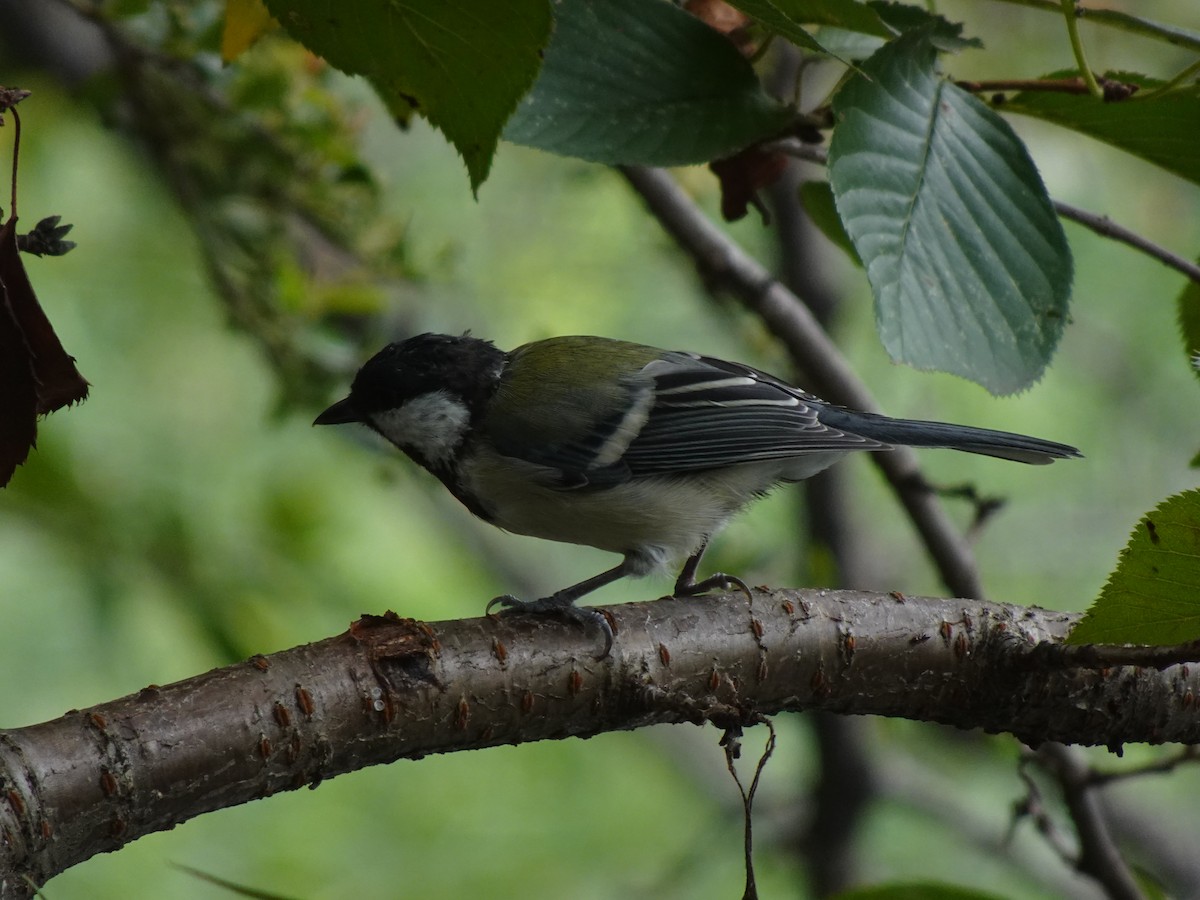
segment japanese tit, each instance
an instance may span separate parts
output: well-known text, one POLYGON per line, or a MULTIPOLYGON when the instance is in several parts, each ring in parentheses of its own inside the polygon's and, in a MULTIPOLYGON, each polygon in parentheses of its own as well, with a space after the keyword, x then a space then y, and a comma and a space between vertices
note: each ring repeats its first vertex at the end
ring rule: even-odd
POLYGON ((697 581, 696 570, 709 539, 743 506, 782 483, 800 481, 828 467, 852 451, 880 451, 896 445, 949 448, 1034 464, 1081 455, 1071 446, 1011 433, 942 423, 895 419, 834 406, 757 369, 723 360, 599 337, 558 337, 530 343, 507 353, 476 337, 425 334, 386 346, 359 369, 348 396, 319 414, 314 425, 365 423, 433 474, 475 515, 507 531, 558 541, 591 546, 623 555, 619 565, 539 600, 524 602, 505 594, 488 604, 523 612, 552 612, 599 625, 611 647, 612 627, 597 611, 573 605, 583 595, 628 575, 640 576, 684 558, 674 595, 696 595, 715 588, 749 589, 740 579, 720 573, 697 581))

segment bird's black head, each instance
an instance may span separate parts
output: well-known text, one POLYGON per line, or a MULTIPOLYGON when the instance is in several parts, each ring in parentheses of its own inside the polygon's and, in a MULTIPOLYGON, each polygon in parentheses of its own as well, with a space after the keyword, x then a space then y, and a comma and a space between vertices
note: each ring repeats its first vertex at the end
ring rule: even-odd
POLYGON ((320 414, 313 424, 323 425, 357 422, 367 424, 427 467, 437 469, 446 466, 497 387, 506 355, 490 342, 466 335, 425 334, 390 344, 365 363, 354 378, 349 395, 320 414))

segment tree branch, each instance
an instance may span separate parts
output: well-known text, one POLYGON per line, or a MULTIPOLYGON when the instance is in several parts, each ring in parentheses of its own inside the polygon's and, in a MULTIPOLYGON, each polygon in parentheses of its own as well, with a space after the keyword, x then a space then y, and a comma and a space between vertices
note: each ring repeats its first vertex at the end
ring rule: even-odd
MULTIPOLYGON (((708 283, 725 288, 760 317, 781 341, 812 383, 805 386, 829 401, 869 412, 880 412, 877 403, 803 302, 713 224, 665 171, 623 166, 620 170, 668 232, 690 256, 708 283)), ((961 596, 982 597, 983 591, 973 553, 923 479, 915 453, 899 446, 886 453, 871 454, 872 460, 882 471, 916 527, 949 591, 961 596)))
POLYGON ((342 635, 218 670, 166 687, 150 686, 133 695, 39 725, 0 731, 0 897, 27 897, 26 875, 37 885, 78 862, 203 813, 305 786, 371 765, 436 753, 637 728, 654 723, 713 722, 724 728, 785 710, 812 709, 903 717, 1013 734, 1030 744, 1057 741, 1115 746, 1128 741, 1200 743, 1200 715, 1180 697, 1200 690, 1200 668, 1085 670, 1040 667, 1034 645, 1060 640, 1077 615, 975 601, 905 598, 856 591, 776 591, 683 600, 669 599, 609 607, 620 631, 612 656, 596 662, 594 636, 547 617, 509 616, 426 623, 394 617, 364 617, 342 635))
POLYGON ((1083 225, 1097 234, 1128 245, 1174 269, 1182 273, 1194 282, 1200 284, 1200 266, 1152 242, 1140 235, 1112 221, 1108 216, 1096 214, 1059 200, 1052 200, 1055 210, 1062 217, 1083 225))
POLYGON ((1076 865, 1079 871, 1097 880, 1112 900, 1141 900, 1145 897, 1129 867, 1125 862, 1109 832, 1105 815, 1090 779, 1091 770, 1076 751, 1055 742, 1045 744, 1036 755, 1044 766, 1054 774, 1061 786, 1066 804, 1077 831, 1080 847, 1076 865))
MULTIPOLYGON (((1177 26, 1160 23, 1138 17, 1120 10, 1080 6, 1078 14, 1091 22, 1101 24, 1145 37, 1156 39, 1191 50, 1200 51, 1200 33, 1189 31, 1177 26)), ((1061 15, 1061 7, 1058 0, 1000 0, 998 1, 1061 15)))

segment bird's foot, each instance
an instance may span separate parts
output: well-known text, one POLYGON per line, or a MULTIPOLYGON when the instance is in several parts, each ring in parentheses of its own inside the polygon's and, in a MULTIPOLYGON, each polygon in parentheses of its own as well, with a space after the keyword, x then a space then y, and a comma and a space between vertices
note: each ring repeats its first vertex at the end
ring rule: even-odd
POLYGON ((494 608, 499 607, 499 612, 541 615, 556 615, 585 627, 593 626, 599 629, 604 638, 604 649, 596 658, 601 661, 609 656, 614 641, 615 633, 614 622, 606 613, 591 607, 581 607, 574 604, 572 597, 566 597, 556 594, 533 601, 523 601, 512 595, 507 594, 493 598, 486 607, 485 614, 491 615, 494 608))
POLYGON ((736 589, 744 593, 748 600, 752 601, 753 597, 749 586, 738 577, 719 572, 697 582, 682 578, 676 582, 673 593, 673 597, 693 597, 701 595, 713 590, 723 590, 736 589))

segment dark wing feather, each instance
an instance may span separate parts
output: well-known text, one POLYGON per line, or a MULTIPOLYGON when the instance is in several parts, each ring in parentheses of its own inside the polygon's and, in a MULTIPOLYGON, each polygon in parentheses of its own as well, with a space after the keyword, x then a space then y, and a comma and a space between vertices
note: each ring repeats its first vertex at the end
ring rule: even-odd
POLYGON ((654 378, 656 397, 645 425, 626 450, 622 460, 634 476, 700 470, 745 463, 792 458, 815 452, 871 449, 884 446, 876 441, 832 428, 818 421, 819 400, 761 371, 735 363, 684 353, 670 353, 650 364, 644 372, 654 378))

